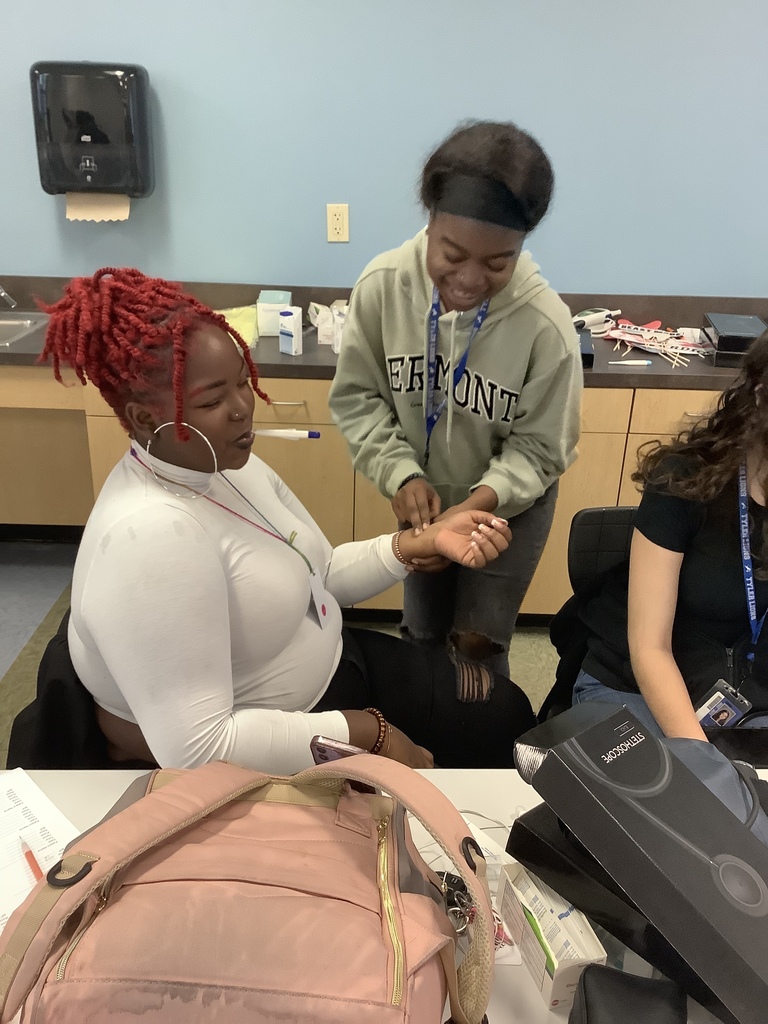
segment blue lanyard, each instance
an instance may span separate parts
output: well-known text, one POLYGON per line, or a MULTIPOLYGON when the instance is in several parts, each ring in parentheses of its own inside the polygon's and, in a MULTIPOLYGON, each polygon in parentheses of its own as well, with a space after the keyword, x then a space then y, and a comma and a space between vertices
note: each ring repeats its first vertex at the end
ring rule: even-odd
MULTIPOLYGON (((428 465, 431 435, 448 401, 448 395, 435 407, 436 364, 439 321, 441 313, 438 286, 434 286, 429 321, 427 359, 427 384, 425 400, 426 432, 426 441, 424 459, 424 468, 428 465)), ((453 371, 452 393, 454 393, 466 369, 470 348, 485 320, 488 312, 489 302, 487 298, 480 307, 470 331, 465 351, 453 371)))
MULTIPOLYGON (((757 644, 768 609, 758 621, 749 531, 748 499, 746 465, 742 463, 739 469, 738 483, 739 527, 743 573, 753 647, 757 644)), ((754 657, 754 650, 748 654, 748 660, 752 661, 754 657)))

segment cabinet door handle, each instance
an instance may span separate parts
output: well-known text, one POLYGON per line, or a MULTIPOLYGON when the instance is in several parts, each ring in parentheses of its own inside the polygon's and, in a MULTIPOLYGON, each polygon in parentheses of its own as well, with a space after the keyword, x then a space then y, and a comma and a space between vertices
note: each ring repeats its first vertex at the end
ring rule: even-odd
POLYGON ((272 401, 270 405, 277 407, 277 406, 290 407, 304 406, 307 404, 305 399, 300 401, 272 401))

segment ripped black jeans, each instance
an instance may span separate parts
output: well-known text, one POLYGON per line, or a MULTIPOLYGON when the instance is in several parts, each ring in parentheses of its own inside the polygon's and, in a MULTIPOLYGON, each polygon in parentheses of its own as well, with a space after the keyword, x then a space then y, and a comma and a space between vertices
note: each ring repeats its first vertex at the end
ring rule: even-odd
POLYGON ((508 520, 513 536, 509 548, 486 568, 477 570, 452 564, 442 572, 433 574, 412 573, 405 581, 403 620, 401 629, 405 637, 417 644, 448 648, 460 669, 459 686, 466 699, 481 699, 487 680, 467 667, 474 664, 499 673, 508 674, 508 651, 519 610, 539 562, 551 528, 558 491, 557 481, 526 511, 508 520))

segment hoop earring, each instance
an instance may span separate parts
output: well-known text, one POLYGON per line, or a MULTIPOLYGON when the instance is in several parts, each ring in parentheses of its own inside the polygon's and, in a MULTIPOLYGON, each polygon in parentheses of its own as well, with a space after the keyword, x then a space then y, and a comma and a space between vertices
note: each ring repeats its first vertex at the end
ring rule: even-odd
MULTIPOLYGON (((212 456, 214 465, 213 472, 210 476, 208 485, 204 491, 200 492, 196 491, 191 487, 187 487, 187 491, 197 498, 207 495, 211 488, 218 470, 218 465, 216 455, 212 445, 208 438, 199 429, 188 423, 182 421, 181 425, 193 431, 201 437, 208 446, 212 456)), ((181 493, 173 491, 163 483, 163 478, 159 477, 153 465, 150 450, 152 439, 148 437, 145 451, 150 470, 155 480, 167 491, 177 497, 189 497, 189 493, 181 493)), ((156 434, 165 427, 176 425, 172 420, 158 426, 152 434, 156 434)))

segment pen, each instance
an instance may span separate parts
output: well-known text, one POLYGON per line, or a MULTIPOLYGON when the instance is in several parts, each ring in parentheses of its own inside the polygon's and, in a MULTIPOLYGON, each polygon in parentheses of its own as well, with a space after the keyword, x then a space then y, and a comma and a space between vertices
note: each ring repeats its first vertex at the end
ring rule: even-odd
POLYGON ((278 438, 288 440, 317 439, 321 436, 319 431, 311 430, 285 429, 262 429, 253 431, 255 435, 260 436, 278 438))
POLYGON ((629 360, 623 360, 609 361, 608 365, 616 365, 647 366, 652 365, 652 360, 648 359, 631 359, 629 360))
POLYGON ((43 872, 33 852, 27 843, 22 839, 20 839, 21 847, 26 861, 36 881, 40 881, 43 877, 43 872))

